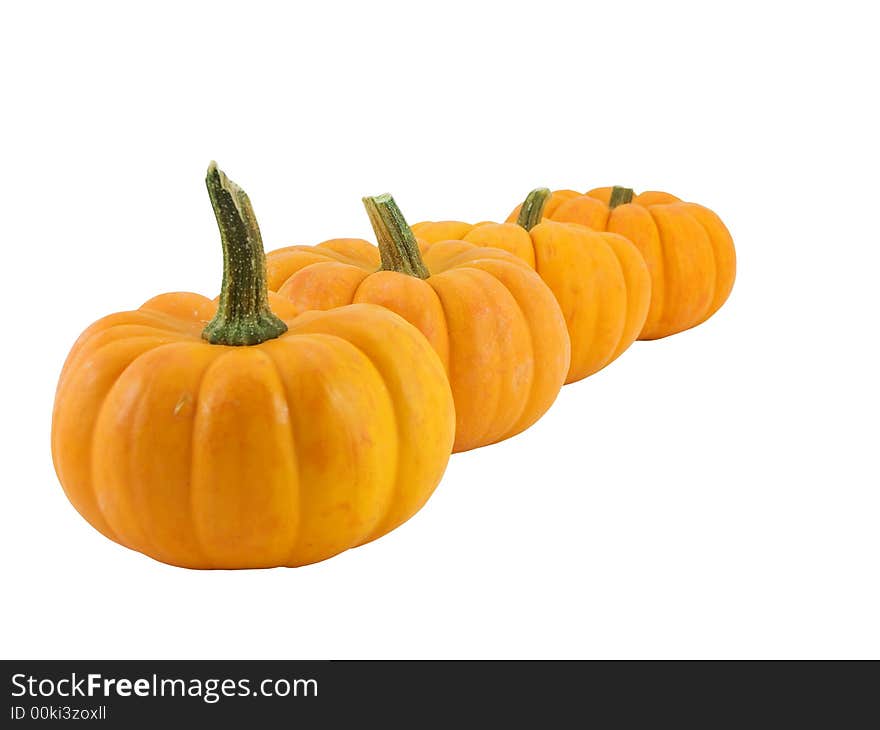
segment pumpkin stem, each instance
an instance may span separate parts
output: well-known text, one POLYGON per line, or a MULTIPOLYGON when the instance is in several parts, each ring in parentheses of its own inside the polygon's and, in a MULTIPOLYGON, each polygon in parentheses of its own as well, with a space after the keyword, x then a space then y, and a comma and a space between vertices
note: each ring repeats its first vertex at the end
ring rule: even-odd
POLYGON ((381 261, 380 270, 397 272, 423 279, 429 278, 430 274, 422 259, 416 239, 390 193, 363 198, 363 202, 377 239, 381 261))
POLYGON ((219 304, 215 316, 202 332, 202 337, 213 344, 232 345, 254 345, 279 336, 287 330, 286 324, 271 312, 268 301, 265 257, 259 227, 247 194, 218 168, 212 160, 207 171, 206 184, 220 232, 223 251, 223 275, 219 304))
POLYGON ((544 207, 551 195, 551 191, 546 188, 538 188, 531 191, 527 196, 521 207, 516 223, 527 231, 529 231, 542 220, 544 207))
POLYGON ((620 205, 631 203, 634 196, 634 192, 633 189, 617 186, 613 186, 609 202, 609 208, 612 209, 620 205))

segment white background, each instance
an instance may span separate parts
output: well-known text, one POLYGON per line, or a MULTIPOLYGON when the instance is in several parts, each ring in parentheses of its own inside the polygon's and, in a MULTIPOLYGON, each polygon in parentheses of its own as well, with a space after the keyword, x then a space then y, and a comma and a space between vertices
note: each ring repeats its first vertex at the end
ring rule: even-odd
POLYGON ((3 456, 0 522, 3 590, 0 650, 5 658, 880 657, 877 298, 879 271, 876 24, 868 3, 716 3, 452 2, 438 3, 149 3, 140 13, 121 3, 21 3, 4 5, 0 25, 3 82, 0 149, 3 456), (508 442, 454 457, 440 487, 422 513, 380 541, 302 570, 196 572, 168 567, 107 541, 72 510, 54 475, 48 443, 55 382, 69 346, 84 327, 106 313, 135 307, 157 292, 184 289, 215 295, 221 272, 219 241, 202 177, 212 157, 251 193, 268 248, 370 233, 359 197, 391 190, 409 219, 498 219, 535 186, 585 188, 612 184, 668 191, 715 208, 734 234, 739 260, 738 281, 726 306, 704 326, 661 341, 637 343, 606 371, 566 388, 542 422, 508 442))

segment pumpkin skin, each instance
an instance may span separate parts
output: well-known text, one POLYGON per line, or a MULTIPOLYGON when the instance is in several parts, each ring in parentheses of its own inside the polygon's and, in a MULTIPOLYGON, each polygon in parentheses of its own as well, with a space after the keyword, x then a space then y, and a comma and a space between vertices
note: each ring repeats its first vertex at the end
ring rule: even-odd
POLYGON ((297 310, 328 309, 353 303, 374 303, 394 311, 416 326, 434 347, 449 376, 456 409, 455 453, 501 441, 529 428, 548 409, 559 392, 569 366, 570 350, 564 319, 552 295, 540 278, 517 258, 496 248, 479 247, 464 241, 446 240, 431 245, 410 243, 426 278, 395 270, 383 270, 379 248, 362 239, 334 239, 315 246, 292 246, 267 253, 268 286, 289 300, 297 310))
MULTIPOLYGON (((685 202, 668 193, 651 191, 635 195, 630 189, 603 187, 581 194, 571 190, 556 190, 546 203, 543 214, 548 219, 561 222, 578 223, 596 230, 618 233, 633 241, 645 259, 652 279, 651 302, 643 329, 638 338, 644 340, 657 339, 695 327, 710 318, 726 301, 733 287, 736 271, 736 256, 732 237, 720 218, 712 211, 698 204, 685 202)), ((507 220, 516 220, 518 207, 507 220)))
POLYGON ((197 294, 175 293, 157 296, 137 310, 109 315, 89 327, 74 344, 59 379, 52 421, 52 452, 56 471, 69 500, 85 519, 110 539, 165 563, 191 568, 257 568, 311 564, 381 536, 408 519, 426 502, 441 478, 451 450, 454 428, 454 406, 442 363, 423 336, 400 317, 378 306, 359 305, 298 316, 284 299, 270 294, 267 303, 284 318, 287 332, 250 346, 210 344, 203 333, 219 305, 197 294))
POLYGON ((424 222, 413 225, 414 234, 431 243, 453 234, 473 244, 500 248, 518 257, 536 271, 554 294, 563 312, 571 343, 571 360, 565 383, 578 381, 595 373, 619 357, 635 340, 642 328, 650 299, 650 278, 644 260, 633 244, 620 235, 589 230, 584 227, 545 220, 529 229, 515 223, 480 223, 473 225, 456 221, 424 222))

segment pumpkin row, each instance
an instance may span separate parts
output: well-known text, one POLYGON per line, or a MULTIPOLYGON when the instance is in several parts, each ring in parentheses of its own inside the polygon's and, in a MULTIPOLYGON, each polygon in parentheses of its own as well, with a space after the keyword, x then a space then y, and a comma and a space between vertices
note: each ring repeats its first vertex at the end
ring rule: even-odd
POLYGON ((656 339, 693 327, 709 318, 729 296, 736 271, 731 235, 712 211, 663 193, 604 187, 583 193, 537 189, 502 223, 424 222, 410 227, 389 194, 363 199, 378 245, 359 239, 334 239, 315 246, 291 246, 265 254, 258 224, 247 194, 212 163, 205 180, 221 236, 224 266, 220 297, 215 301, 189 292, 156 296, 134 311, 112 314, 91 325, 74 344, 59 378, 51 428, 55 469, 68 498, 85 519, 111 540, 167 563, 192 568, 250 568, 307 565, 382 536, 409 518, 425 503, 441 479, 450 454, 494 443, 524 431, 547 411, 563 385, 588 377, 614 360, 637 339, 656 339))

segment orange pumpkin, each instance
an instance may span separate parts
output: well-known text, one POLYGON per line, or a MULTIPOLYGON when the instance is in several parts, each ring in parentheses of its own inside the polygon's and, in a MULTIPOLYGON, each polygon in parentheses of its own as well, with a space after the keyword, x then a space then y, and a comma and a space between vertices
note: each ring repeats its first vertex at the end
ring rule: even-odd
POLYGON ((473 225, 457 221, 423 222, 413 226, 414 234, 429 243, 455 236, 476 245, 497 247, 517 256, 536 271, 553 292, 563 312, 571 341, 571 360, 566 382, 570 383, 589 376, 609 364, 630 346, 642 329, 650 299, 650 279, 646 265, 635 246, 624 237, 613 233, 596 232, 580 226, 541 220, 541 210, 550 190, 539 189, 532 192, 527 199, 522 216, 514 223, 480 223, 473 225))
POLYGON ((353 303, 374 303, 389 308, 416 326, 433 345, 448 373, 456 408, 455 451, 463 451, 503 440, 528 428, 548 409, 558 394, 568 369, 570 350, 563 317, 552 295, 537 275, 517 258, 496 248, 481 247, 462 241, 444 241, 420 247, 391 196, 363 199, 379 242, 378 248, 361 239, 336 239, 314 246, 291 246, 267 254, 269 287, 290 300, 298 310, 328 309, 353 303))
MULTIPOLYGON (((661 338, 694 327, 712 316, 727 299, 733 287, 736 270, 736 255, 731 235, 718 216, 709 209, 697 204, 684 202, 669 193, 651 191, 635 195, 631 189, 619 187, 590 189, 585 195, 569 190, 554 191, 546 203, 543 216, 553 221, 578 223, 597 230, 615 232, 628 238, 637 246, 647 263, 652 282, 652 295, 647 317, 639 339, 648 340, 661 338)), ((518 207, 507 220, 515 220, 519 212, 518 207)))
POLYGON ((296 316, 288 302, 267 293, 262 240, 247 197, 212 164, 206 179, 223 241, 224 273, 219 305, 194 293, 161 294, 137 310, 109 315, 89 327, 74 345, 60 376, 53 415, 52 449, 56 472, 71 503, 92 525, 109 538, 166 563, 193 568, 248 568, 301 565, 319 561, 385 534, 414 514, 430 496, 444 471, 452 445, 455 419, 451 394, 441 362, 420 332, 381 306, 360 305, 296 316))

